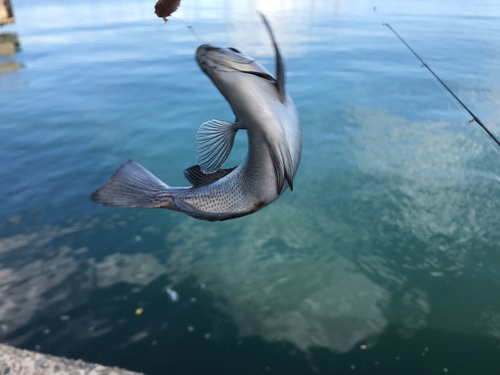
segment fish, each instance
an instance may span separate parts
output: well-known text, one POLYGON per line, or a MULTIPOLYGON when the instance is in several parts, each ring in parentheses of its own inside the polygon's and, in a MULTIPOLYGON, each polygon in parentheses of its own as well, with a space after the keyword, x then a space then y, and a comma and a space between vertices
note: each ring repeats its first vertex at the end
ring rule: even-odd
POLYGON ((118 167, 109 180, 91 195, 91 200, 104 206, 121 207, 162 208, 184 213, 196 219, 211 221, 222 221, 242 217, 259 211, 276 200, 289 188, 293 191, 293 181, 300 163, 302 151, 302 129, 298 113, 292 99, 285 89, 285 69, 283 60, 272 29, 265 15, 259 12, 274 48, 276 67, 276 78, 261 64, 233 47, 225 48, 204 44, 197 47, 196 60, 202 71, 207 75, 229 104, 237 118, 234 122, 212 119, 201 124, 195 136, 195 151, 198 164, 186 169, 183 174, 192 186, 188 187, 171 187, 161 181, 145 168, 132 160, 128 160, 118 167), (236 133, 240 130, 246 130, 248 138, 248 152, 241 164, 228 168, 221 168, 231 151, 236 133))

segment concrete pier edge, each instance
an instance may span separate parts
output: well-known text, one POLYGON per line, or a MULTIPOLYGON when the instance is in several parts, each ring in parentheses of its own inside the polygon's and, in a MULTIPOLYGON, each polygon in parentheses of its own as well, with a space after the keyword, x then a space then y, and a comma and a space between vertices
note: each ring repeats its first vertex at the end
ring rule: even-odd
POLYGON ((126 370, 115 367, 108 367, 97 364, 89 363, 79 360, 68 359, 63 357, 58 357, 16 348, 2 344, 0 344, 0 375, 97 375, 145 375, 139 373, 126 370))

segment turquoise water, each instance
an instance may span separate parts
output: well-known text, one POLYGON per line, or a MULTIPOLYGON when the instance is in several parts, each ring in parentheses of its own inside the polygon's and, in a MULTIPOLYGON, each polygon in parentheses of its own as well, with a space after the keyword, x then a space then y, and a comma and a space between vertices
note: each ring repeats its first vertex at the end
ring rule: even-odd
MULTIPOLYGON (((184 1, 178 13, 166 25, 153 14, 154 1, 13 1, 17 24, 2 28, 1 32, 15 34, 19 44, 16 54, 0 56, 0 244, 0 342, 38 351, 124 367, 149 374, 403 374, 500 374, 500 184, 500 155, 499 150, 392 33, 380 24, 388 21, 492 131, 500 136, 500 10, 495 1, 304 1, 184 1), (219 46, 233 46, 264 63, 273 72, 274 62, 269 39, 255 12, 256 7, 268 14, 286 61, 288 91, 297 105, 303 125, 304 144, 302 161, 294 183, 294 190, 254 215, 227 222, 206 223, 170 211, 104 208, 89 202, 89 194, 107 180, 119 163, 132 157, 171 186, 188 186, 181 171, 195 164, 194 137, 199 124, 211 118, 234 120, 229 106, 193 60, 198 43, 185 27, 192 24, 203 40, 219 46)), ((246 152, 245 134, 239 135, 227 165, 239 164, 246 152)))

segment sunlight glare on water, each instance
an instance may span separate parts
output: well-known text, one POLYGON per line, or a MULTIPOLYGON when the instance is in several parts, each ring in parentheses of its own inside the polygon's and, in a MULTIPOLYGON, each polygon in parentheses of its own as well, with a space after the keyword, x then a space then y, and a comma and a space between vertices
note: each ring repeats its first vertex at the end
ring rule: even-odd
MULTIPOLYGON (((167 24, 153 14, 154 1, 13 1, 17 23, 0 30, 0 45, 11 43, 13 52, 0 56, 0 177, 0 342, 24 348, 154 374, 290 374, 366 372, 392 374, 498 374, 500 370, 500 240, 496 225, 500 220, 500 155, 498 148, 407 49, 382 23, 388 21, 496 136, 500 135, 500 9, 494 1, 340 1, 185 1, 167 24), (194 54, 199 43, 186 27, 191 24, 204 42, 237 48, 274 71, 273 49, 255 8, 268 15, 286 63, 288 91, 297 106, 303 126, 303 156, 292 191, 258 213, 232 221, 207 223, 170 211, 104 208, 89 202, 89 194, 105 182, 119 164, 131 157, 171 186, 189 186, 181 172, 196 163, 193 141, 199 124, 210 119, 235 120, 229 105, 195 63, 194 54)), ((240 164, 246 153, 246 134, 239 135, 226 166, 240 164)))

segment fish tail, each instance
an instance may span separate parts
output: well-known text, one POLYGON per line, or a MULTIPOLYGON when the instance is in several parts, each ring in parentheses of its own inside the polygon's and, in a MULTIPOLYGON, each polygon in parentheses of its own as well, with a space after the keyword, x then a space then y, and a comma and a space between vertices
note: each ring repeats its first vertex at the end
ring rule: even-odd
POLYGON ((109 180, 101 187, 91 194, 91 201, 107 206, 118 207, 164 208, 179 211, 173 202, 173 198, 169 191, 169 186, 162 182, 146 169, 132 160, 128 160, 119 166, 109 180))

